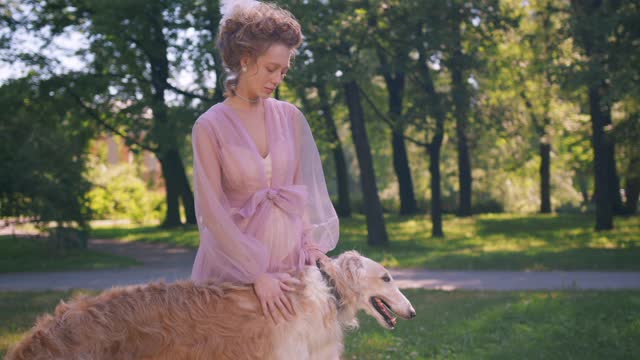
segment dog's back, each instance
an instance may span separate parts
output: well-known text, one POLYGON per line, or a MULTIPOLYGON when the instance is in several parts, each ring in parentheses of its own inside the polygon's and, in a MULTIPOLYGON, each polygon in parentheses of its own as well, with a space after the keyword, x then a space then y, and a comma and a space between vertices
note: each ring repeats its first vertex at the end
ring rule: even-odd
POLYGON ((211 286, 196 286, 191 282, 185 281, 172 284, 156 283, 145 286, 112 289, 94 297, 79 297, 68 303, 62 303, 56 308, 54 316, 46 315, 40 318, 30 333, 8 353, 6 360, 32 359, 152 359, 208 359, 215 358, 226 359, 258 358, 265 353, 269 353, 270 335, 265 326, 262 315, 247 308, 258 308, 251 288, 219 288, 211 286))

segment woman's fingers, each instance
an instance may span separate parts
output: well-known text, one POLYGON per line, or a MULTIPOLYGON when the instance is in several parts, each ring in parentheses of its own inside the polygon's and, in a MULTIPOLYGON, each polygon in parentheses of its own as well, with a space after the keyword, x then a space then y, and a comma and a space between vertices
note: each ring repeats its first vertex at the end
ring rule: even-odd
POLYGON ((279 279, 280 281, 288 284, 289 285, 300 285, 301 283, 301 281, 299 279, 295 278, 290 275, 286 273, 281 273, 279 277, 279 279))
POLYGON ((283 293, 280 299, 286 307, 288 311, 291 316, 296 316, 295 308, 294 308, 292 303, 288 296, 287 295, 283 293))
POLYGON ((270 316, 273 321, 273 323, 277 325, 279 322, 279 317, 276 312, 278 311, 276 306, 273 302, 273 300, 269 300, 271 301, 267 301, 267 306, 269 313, 270 316))
POLYGON ((270 312, 268 308, 267 303, 266 301, 260 301, 261 306, 263 314, 266 318, 270 318, 271 316, 270 312))
POLYGON ((280 297, 275 299, 275 304, 279 311, 282 316, 283 317, 288 321, 292 320, 292 316, 293 314, 291 312, 283 302, 282 297, 280 297))
POLYGON ((312 249, 308 250, 308 260, 307 265, 311 265, 313 266, 317 265, 318 261, 322 263, 325 262, 331 259, 327 256, 321 251, 317 249, 312 249))
POLYGON ((293 287, 287 285, 283 282, 280 282, 280 286, 281 290, 291 292, 295 291, 297 290, 293 287))

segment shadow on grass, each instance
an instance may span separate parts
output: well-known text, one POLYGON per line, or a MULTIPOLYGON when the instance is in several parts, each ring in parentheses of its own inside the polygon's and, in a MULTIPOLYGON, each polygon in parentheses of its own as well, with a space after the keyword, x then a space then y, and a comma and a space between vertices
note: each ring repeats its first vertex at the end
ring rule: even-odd
POLYGON ((56 271, 90 269, 121 268, 143 264, 134 259, 112 254, 83 249, 56 250, 50 248, 45 240, 31 237, 0 236, 0 273, 38 271, 56 271))
POLYGON ((125 241, 139 241, 151 243, 165 243, 184 247, 197 248, 199 243, 199 237, 197 227, 193 225, 186 225, 176 228, 167 229, 157 226, 125 226, 121 227, 97 228, 91 230, 91 238, 114 239, 119 239, 125 241))

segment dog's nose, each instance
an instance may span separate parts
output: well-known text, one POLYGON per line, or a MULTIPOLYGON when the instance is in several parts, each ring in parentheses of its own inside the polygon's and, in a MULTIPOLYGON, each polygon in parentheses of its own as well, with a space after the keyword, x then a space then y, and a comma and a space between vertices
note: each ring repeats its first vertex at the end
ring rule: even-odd
POLYGON ((409 315, 410 318, 414 318, 416 315, 416 314, 415 310, 411 309, 409 315))

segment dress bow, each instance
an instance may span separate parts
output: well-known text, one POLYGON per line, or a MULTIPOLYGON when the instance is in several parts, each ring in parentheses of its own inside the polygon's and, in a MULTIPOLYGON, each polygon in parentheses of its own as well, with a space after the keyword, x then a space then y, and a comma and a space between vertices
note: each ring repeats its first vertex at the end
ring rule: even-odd
POLYGON ((302 214, 307 197, 306 185, 287 185, 274 188, 265 188, 257 191, 239 208, 233 208, 231 211, 233 216, 239 216, 242 218, 251 218, 260 205, 266 201, 271 201, 276 206, 286 213, 291 215, 302 214))

